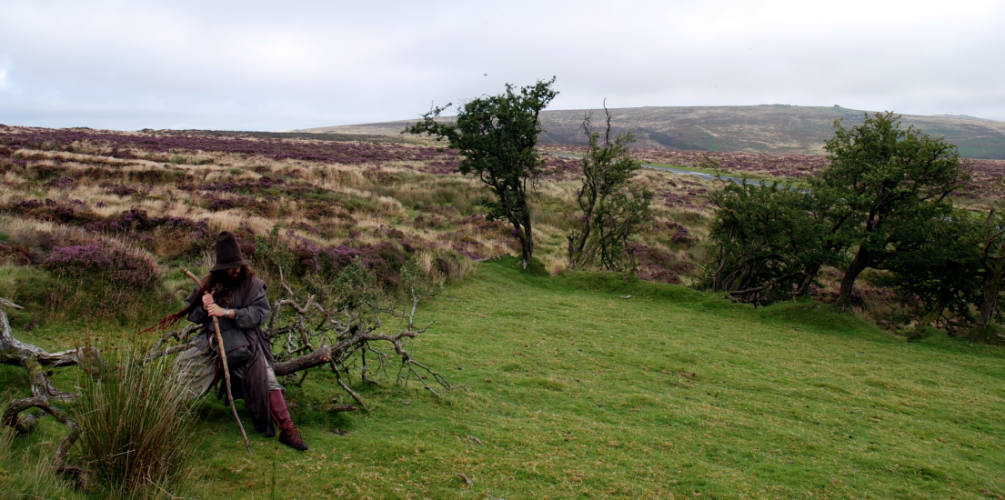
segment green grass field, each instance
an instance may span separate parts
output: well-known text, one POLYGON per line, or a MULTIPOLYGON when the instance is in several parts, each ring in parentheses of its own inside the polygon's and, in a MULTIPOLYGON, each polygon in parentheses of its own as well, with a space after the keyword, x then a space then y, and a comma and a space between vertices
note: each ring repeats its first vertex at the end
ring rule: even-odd
MULTIPOLYGON (((252 433, 252 456, 247 454, 226 406, 209 398, 199 406, 198 449, 190 479, 172 493, 187 498, 306 498, 343 497, 522 498, 536 497, 719 498, 1001 498, 1005 493, 1005 420, 1005 349, 956 341, 939 335, 914 343, 903 342, 850 315, 811 302, 787 303, 756 310, 681 287, 626 280, 617 275, 567 273, 553 278, 517 272, 514 259, 483 263, 472 277, 448 288, 421 307, 418 320, 436 323, 409 347, 414 356, 446 375, 455 387, 438 400, 415 382, 403 388, 394 384, 395 367, 389 367, 379 386, 354 385, 374 408, 370 413, 332 414, 324 411, 332 395, 347 401, 329 374, 313 371, 301 387, 288 388, 293 415, 311 449, 302 454, 252 433)), ((19 455, 27 448, 49 453, 64 431, 50 422, 28 438, 9 438, 6 458, 0 454, 0 489, 21 479, 19 455)), ((10 386, 24 380, 18 368, 0 367, 0 379, 10 386)), ((39 486, 42 496, 54 495, 49 484, 39 486)), ((66 488, 60 496, 79 496, 66 488)))

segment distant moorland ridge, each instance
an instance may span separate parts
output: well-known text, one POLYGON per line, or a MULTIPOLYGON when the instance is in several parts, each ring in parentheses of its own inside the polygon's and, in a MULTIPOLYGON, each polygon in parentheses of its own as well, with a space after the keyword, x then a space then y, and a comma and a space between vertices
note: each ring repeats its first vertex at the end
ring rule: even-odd
MULTIPOLYGON (((862 123, 865 111, 839 107, 818 107, 783 105, 760 105, 752 106, 655 107, 621 108, 610 109, 615 132, 631 131, 637 138, 636 147, 710 151, 821 154, 825 139, 832 137, 834 120, 842 120, 846 127, 862 123)), ((914 127, 934 137, 941 137, 957 146, 962 156, 974 158, 1005 159, 1005 122, 955 115, 926 116, 916 115, 903 115, 903 123, 914 127)), ((555 110, 543 112, 541 118, 544 131, 541 143, 581 145, 586 143, 582 128, 583 117, 591 113, 596 128, 602 126, 603 114, 601 109, 588 110, 555 110)), ((390 122, 315 128, 302 130, 308 132, 358 133, 376 135, 396 135, 416 119, 390 122)))

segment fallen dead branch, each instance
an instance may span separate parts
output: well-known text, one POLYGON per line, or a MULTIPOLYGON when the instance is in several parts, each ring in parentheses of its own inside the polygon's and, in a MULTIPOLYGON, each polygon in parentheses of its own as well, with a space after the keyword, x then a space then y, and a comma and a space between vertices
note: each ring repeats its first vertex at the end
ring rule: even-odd
POLYGON ((75 365, 87 356, 96 355, 96 351, 85 347, 53 353, 48 352, 40 347, 20 341, 14 337, 4 308, 22 309, 22 307, 4 298, 0 298, 0 363, 24 367, 28 374, 32 396, 11 401, 0 418, 0 424, 11 427, 22 433, 31 431, 44 414, 52 416, 68 427, 68 433, 61 441, 56 450, 52 459, 53 466, 59 472, 72 476, 79 484, 82 480, 82 470, 68 465, 67 456, 70 449, 79 436, 79 428, 76 422, 62 409, 54 403, 70 403, 78 396, 57 389, 48 378, 47 371, 48 367, 75 365), (41 409, 43 413, 23 414, 28 410, 34 408, 41 409))
POLYGON ((345 380, 353 363, 358 362, 361 381, 370 381, 370 373, 384 371, 392 358, 398 361, 397 383, 405 384, 413 378, 432 394, 439 397, 438 389, 450 389, 450 384, 443 376, 425 364, 415 360, 407 350, 406 342, 424 333, 432 324, 417 327, 415 323, 415 314, 423 294, 413 280, 407 286, 407 297, 403 304, 385 304, 386 300, 373 293, 365 279, 361 279, 362 267, 355 269, 351 267, 344 272, 346 287, 320 298, 317 294, 297 294, 279 268, 279 284, 284 296, 275 300, 267 331, 278 349, 274 370, 278 376, 288 376, 327 364, 334 371, 338 385, 366 411, 369 407, 345 380))

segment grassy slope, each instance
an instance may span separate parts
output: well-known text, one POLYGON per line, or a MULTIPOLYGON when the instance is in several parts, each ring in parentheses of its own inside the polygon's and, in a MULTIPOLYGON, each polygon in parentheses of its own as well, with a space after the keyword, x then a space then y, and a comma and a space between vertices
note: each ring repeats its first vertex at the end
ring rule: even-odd
POLYGON ((422 309, 422 319, 438 322, 413 347, 416 356, 446 373, 457 386, 440 402, 417 386, 363 388, 365 397, 379 406, 373 413, 331 416, 321 411, 332 380, 317 374, 289 394, 310 450, 302 455, 255 436, 253 457, 246 456, 224 406, 206 403, 204 455, 196 462, 197 478, 185 489, 207 495, 267 497, 272 486, 284 496, 426 496, 441 497, 613 495, 632 497, 703 494, 715 497, 981 497, 987 492, 1004 493, 1001 410, 1005 351, 940 339, 911 344, 897 341, 858 320, 812 304, 788 304, 756 311, 678 287, 624 283, 617 277, 578 275, 551 278, 522 276, 508 262, 483 264, 474 278, 443 293, 422 309), (475 484, 468 487, 457 474, 467 475, 475 484))
MULTIPOLYGON (((301 454, 252 433, 253 456, 246 455, 226 406, 209 398, 201 405, 200 450, 191 480, 177 494, 189 497, 323 497, 335 494, 353 496, 457 497, 688 496, 696 492, 715 497, 937 497, 978 498, 988 493, 1005 494, 1002 409, 1005 350, 935 338, 919 343, 903 343, 850 316, 810 303, 789 303, 758 311, 676 286, 626 282, 614 275, 568 274, 552 278, 519 274, 512 259, 482 264, 473 278, 450 288, 420 309, 420 320, 437 324, 412 345, 413 355, 446 374, 457 387, 439 401, 414 383, 403 389, 392 384, 393 369, 382 387, 357 387, 376 408, 371 414, 332 415, 324 412, 335 382, 326 374, 314 372, 302 387, 290 387, 288 398, 311 451, 301 454), (468 487, 457 473, 463 473, 475 483, 468 487)), ((52 421, 27 441, 49 450, 63 430, 52 421)), ((22 371, 0 366, 0 380, 24 387, 22 371)), ((15 441, 17 456, 26 443, 15 441)))

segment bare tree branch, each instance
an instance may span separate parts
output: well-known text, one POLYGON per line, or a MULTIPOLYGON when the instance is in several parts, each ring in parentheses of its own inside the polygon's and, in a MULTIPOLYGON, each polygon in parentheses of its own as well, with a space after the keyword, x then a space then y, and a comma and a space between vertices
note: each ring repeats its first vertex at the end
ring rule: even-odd
POLYGON ((86 348, 80 348, 54 353, 49 353, 40 347, 22 342, 14 337, 4 307, 19 309, 23 308, 4 298, 0 298, 0 362, 11 365, 22 366, 27 370, 32 393, 31 397, 16 399, 10 402, 0 418, 0 425, 10 426, 20 432, 29 432, 37 423, 42 414, 21 415, 28 409, 37 408, 54 417, 69 428, 68 433, 60 443, 52 459, 53 466, 58 472, 72 475, 79 483, 83 477, 81 469, 67 466, 67 456, 70 448, 79 436, 79 428, 76 422, 70 418, 66 412, 51 403, 55 402, 71 402, 78 396, 58 390, 49 380, 42 365, 61 366, 76 364, 93 351, 86 348))

